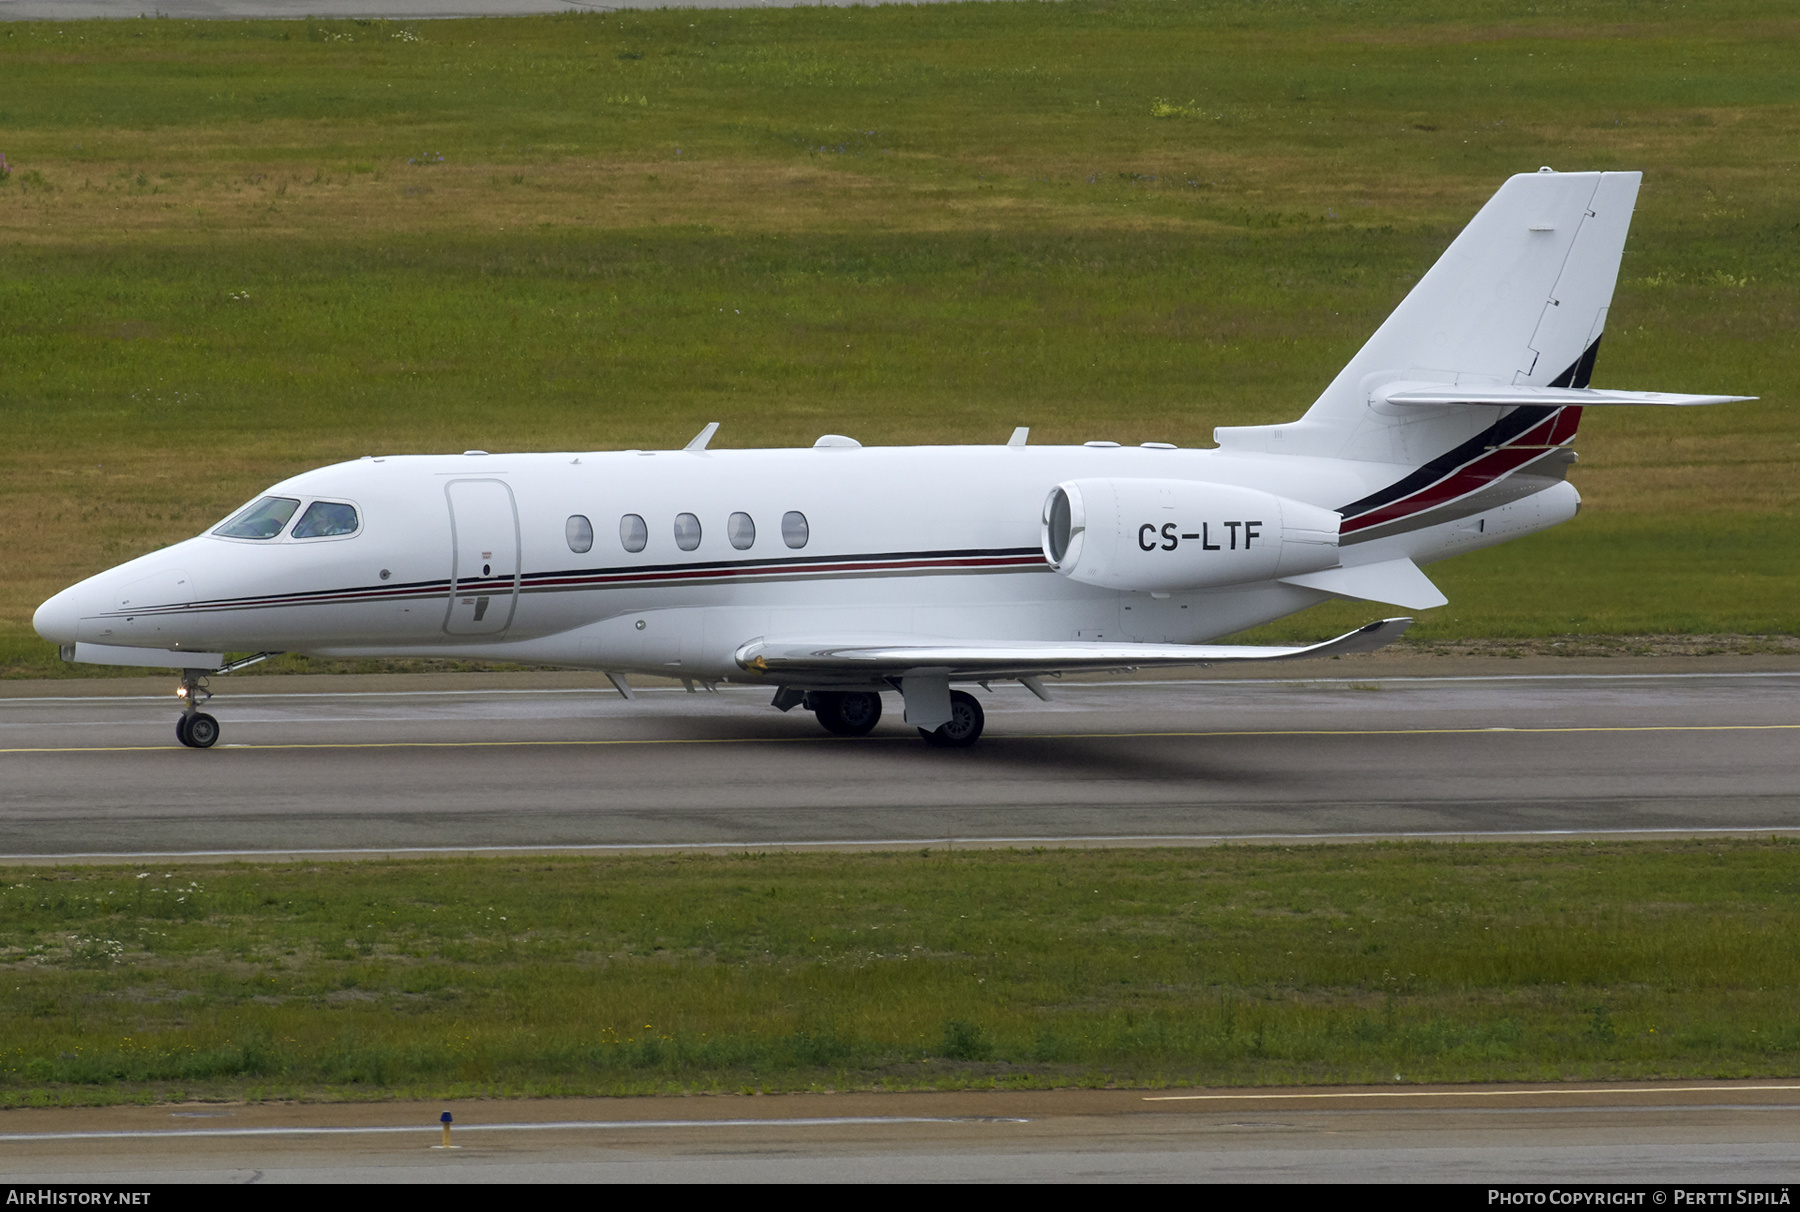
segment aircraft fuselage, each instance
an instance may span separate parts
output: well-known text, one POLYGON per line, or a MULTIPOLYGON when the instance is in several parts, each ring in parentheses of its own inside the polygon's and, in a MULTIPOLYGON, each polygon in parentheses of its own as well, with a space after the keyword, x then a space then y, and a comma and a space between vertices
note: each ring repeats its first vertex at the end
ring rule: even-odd
MULTIPOLYGON (((373 457, 310 471, 269 488, 267 497, 347 503, 357 510, 355 533, 319 538, 230 538, 210 532, 119 566, 56 595, 37 614, 39 631, 62 642, 203 652, 289 651, 328 656, 426 656, 482 658, 671 674, 701 680, 760 680, 732 660, 745 641, 768 635, 909 636, 932 640, 1198 642, 1281 617, 1332 595, 1267 579, 1157 595, 1086 585, 1055 572, 1041 549, 1045 494, 1064 480, 1149 478, 1244 487, 1332 510, 1406 474, 1403 467, 1354 461, 1147 447, 820 447, 793 449, 373 457), (628 533, 641 518, 641 550, 627 550, 628 533)), ((1362 562, 1405 555, 1420 563, 1507 539, 1572 517, 1578 497, 1564 481, 1544 478, 1531 493, 1487 511, 1477 525, 1464 518, 1377 540, 1356 552, 1362 562)), ((1218 568, 1250 567, 1271 520, 1158 511, 1132 526, 1124 541, 1171 551, 1189 534, 1218 568)))

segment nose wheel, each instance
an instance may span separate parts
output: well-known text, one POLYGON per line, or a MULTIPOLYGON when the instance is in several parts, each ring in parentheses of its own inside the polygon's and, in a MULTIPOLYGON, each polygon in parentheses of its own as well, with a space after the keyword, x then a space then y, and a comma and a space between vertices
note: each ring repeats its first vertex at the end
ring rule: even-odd
POLYGON ((178 740, 185 746, 204 749, 212 746, 218 740, 221 730, 217 719, 208 713, 196 711, 179 716, 176 727, 178 740))

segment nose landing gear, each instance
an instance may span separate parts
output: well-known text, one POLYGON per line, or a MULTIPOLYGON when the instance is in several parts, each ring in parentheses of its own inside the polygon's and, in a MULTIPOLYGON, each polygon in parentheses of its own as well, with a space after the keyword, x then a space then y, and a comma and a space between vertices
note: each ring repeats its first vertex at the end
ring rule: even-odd
POLYGON ((220 725, 214 716, 199 710, 200 705, 211 698, 207 675, 211 671, 200 669, 183 669, 181 684, 176 693, 183 705, 183 713, 178 719, 176 727, 177 738, 183 746, 205 749, 216 743, 220 734, 220 725))
POLYGON ((190 668, 182 670, 182 680, 176 692, 184 711, 178 719, 176 727, 177 740, 186 747, 205 749, 214 745, 222 732, 216 717, 198 709, 213 696, 208 685, 209 674, 227 674, 281 654, 271 651, 265 651, 224 665, 216 669, 190 668))

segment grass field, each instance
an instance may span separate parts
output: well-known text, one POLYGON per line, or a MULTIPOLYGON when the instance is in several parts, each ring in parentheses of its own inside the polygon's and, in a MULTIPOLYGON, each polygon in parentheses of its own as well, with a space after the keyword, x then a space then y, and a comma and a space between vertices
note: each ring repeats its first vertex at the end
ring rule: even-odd
MULTIPOLYGON (((1422 620, 1420 636, 1800 631, 1800 421, 1800 230, 1792 204, 1800 145, 1800 17, 1785 3, 1312 4, 1071 1, 878 8, 640 12, 461 22, 81 22, 0 24, 0 401, 1 667, 14 676, 54 672, 54 654, 28 630, 35 604, 80 576, 194 533, 276 478, 333 459, 391 451, 674 445, 717 418, 720 446, 801 443, 833 430, 870 442, 999 441, 1018 423, 1036 439, 1207 442, 1212 427, 1295 417, 1507 174, 1536 167, 1644 169, 1647 177, 1596 381, 1602 385, 1760 394, 1762 403, 1707 410, 1606 410, 1583 427, 1583 516, 1557 532, 1434 568, 1453 603, 1422 620)), ((1323 634, 1328 620, 1304 615, 1269 634, 1323 634)))
POLYGON ((1 1106, 193 1098, 324 1098, 1107 1084, 1163 1085, 1791 1076, 1800 1072, 1800 894, 1795 842, 1778 840, 1611 844, 1269 846, 1177 851, 1052 851, 426 861, 137 868, 13 869, 0 874, 1 1106))

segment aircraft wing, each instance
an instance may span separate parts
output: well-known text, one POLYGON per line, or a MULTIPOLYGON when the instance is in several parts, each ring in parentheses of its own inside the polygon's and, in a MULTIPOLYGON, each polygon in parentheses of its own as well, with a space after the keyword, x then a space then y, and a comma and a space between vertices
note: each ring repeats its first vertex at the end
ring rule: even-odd
POLYGON ((1378 621, 1328 641, 1304 647, 1146 644, 1122 642, 888 643, 869 638, 832 642, 759 638, 742 645, 735 654, 736 663, 746 671, 778 678, 867 681, 925 672, 958 680, 1025 677, 1059 672, 1092 672, 1258 660, 1291 660, 1376 650, 1398 638, 1413 622, 1409 617, 1378 621))

